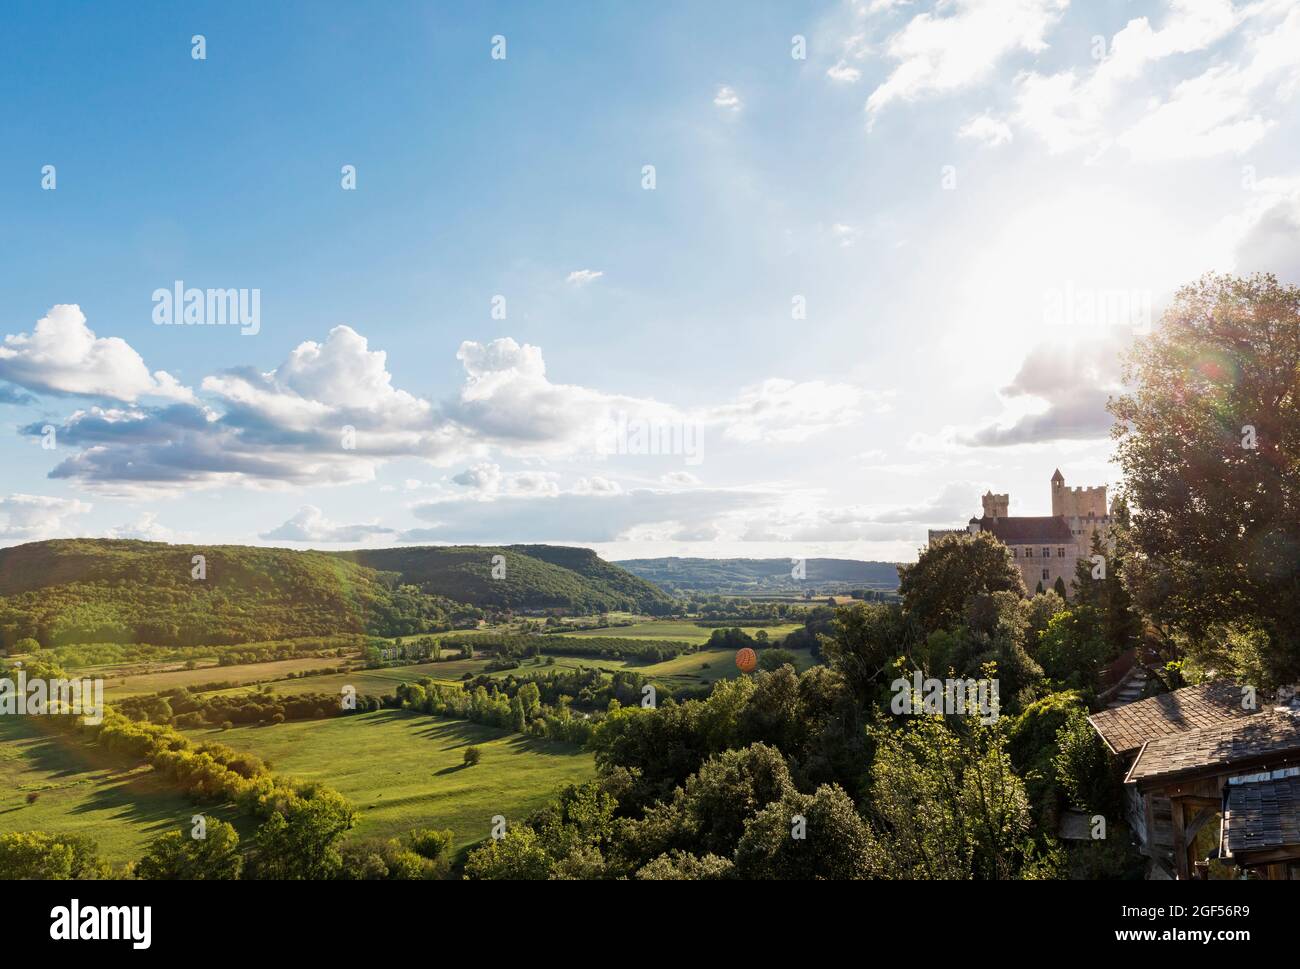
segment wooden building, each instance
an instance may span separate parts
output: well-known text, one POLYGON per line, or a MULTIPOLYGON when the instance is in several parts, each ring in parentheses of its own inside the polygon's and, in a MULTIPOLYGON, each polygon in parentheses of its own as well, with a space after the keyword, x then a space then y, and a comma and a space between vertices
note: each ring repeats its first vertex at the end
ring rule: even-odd
POLYGON ((1142 853, 1151 859, 1150 877, 1188 878, 1205 875, 1211 857, 1259 877, 1300 879, 1300 713, 1284 708, 1249 710, 1243 689, 1232 684, 1216 683, 1182 689, 1096 714, 1088 718, 1103 740, 1128 768, 1124 782, 1127 820, 1138 838, 1142 853))

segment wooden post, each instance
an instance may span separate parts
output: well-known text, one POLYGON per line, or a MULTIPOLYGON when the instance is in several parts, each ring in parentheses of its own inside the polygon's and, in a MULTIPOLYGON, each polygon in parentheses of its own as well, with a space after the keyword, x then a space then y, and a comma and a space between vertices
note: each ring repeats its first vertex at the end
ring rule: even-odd
POLYGON ((1176 877, 1180 880, 1186 880, 1190 879, 1189 862, 1189 853, 1186 837, 1184 808, 1182 799, 1174 796, 1171 800, 1172 825, 1173 831, 1173 849, 1176 877))

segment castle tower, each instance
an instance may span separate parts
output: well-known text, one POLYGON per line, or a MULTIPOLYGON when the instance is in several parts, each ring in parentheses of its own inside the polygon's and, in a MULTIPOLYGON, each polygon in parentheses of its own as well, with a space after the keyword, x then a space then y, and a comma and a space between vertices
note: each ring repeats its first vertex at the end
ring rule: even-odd
POLYGON ((982 498, 983 514, 985 518, 1002 519, 1009 517, 1009 494, 996 495, 989 490, 982 498))
POLYGON ((1058 516, 1066 514, 1064 510, 1064 497, 1065 493, 1064 482, 1064 478, 1058 467, 1051 478, 1051 490, 1052 512, 1052 516, 1058 516))

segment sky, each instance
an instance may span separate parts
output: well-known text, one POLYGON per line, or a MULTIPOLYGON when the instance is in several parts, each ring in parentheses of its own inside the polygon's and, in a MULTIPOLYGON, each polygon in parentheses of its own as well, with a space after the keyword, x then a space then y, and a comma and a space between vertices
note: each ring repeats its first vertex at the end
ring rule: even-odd
POLYGON ((1300 283, 1300 6, 1281 0, 977 0, 844 2, 345 4, 316 2, 25 6, 5 11, 0 61, 0 545, 76 536, 330 548, 410 544, 546 542, 592 546, 608 559, 665 555, 914 559, 928 529, 965 523, 987 489, 1011 494, 1011 514, 1050 514, 1049 478, 1058 466, 1070 485, 1117 485, 1105 400, 1121 390, 1121 356, 1183 286, 1207 272, 1270 271, 1300 283))

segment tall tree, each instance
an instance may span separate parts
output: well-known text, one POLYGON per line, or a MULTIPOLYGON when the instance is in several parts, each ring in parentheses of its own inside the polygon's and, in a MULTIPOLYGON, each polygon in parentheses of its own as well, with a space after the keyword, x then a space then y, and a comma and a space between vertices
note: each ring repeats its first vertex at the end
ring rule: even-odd
POLYGON ((924 634, 940 629, 950 628, 960 620, 967 600, 975 594, 1008 591, 1024 596, 1026 591, 1019 569, 1012 562, 1009 550, 990 533, 982 532, 973 535, 944 536, 921 552, 916 564, 899 566, 900 591, 907 612, 919 625, 924 634))
POLYGON ((1179 291, 1154 333, 1136 342, 1124 374, 1134 391, 1111 402, 1118 454, 1132 508, 1131 537, 1135 553, 1128 565, 1130 583, 1144 609, 1160 624, 1204 643, 1217 623, 1259 627, 1269 639, 1268 674, 1279 680, 1300 676, 1300 611, 1294 606, 1300 593, 1300 288, 1281 285, 1273 275, 1242 277, 1209 275, 1179 291))

